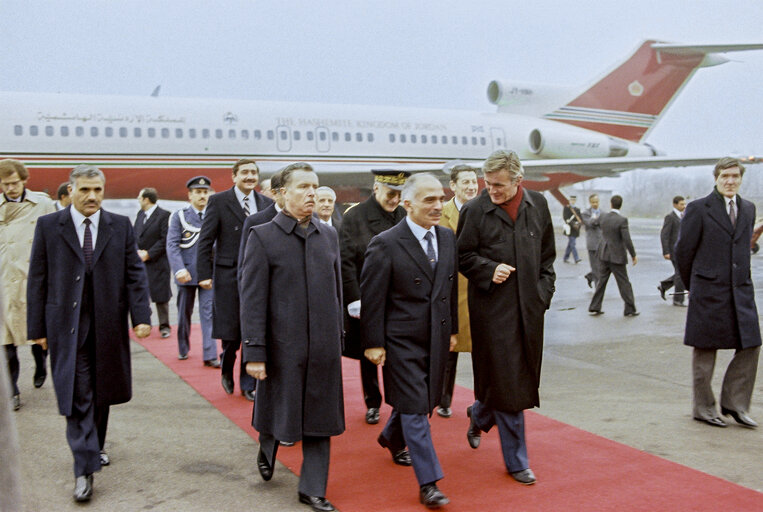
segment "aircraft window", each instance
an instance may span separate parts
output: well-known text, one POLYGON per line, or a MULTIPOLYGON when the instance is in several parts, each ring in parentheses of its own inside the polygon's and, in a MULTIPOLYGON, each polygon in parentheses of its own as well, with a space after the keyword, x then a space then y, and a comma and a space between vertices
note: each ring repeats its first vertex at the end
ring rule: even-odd
POLYGON ((135 127, 133 131, 133 137, 136 138, 141 138, 142 136, 142 129, 139 127, 135 127))
POLYGON ((69 135, 69 127, 67 126, 62 126, 60 129, 60 134, 65 137, 69 135))
POLYGON ((503 142, 502 138, 497 138, 496 140, 496 144, 499 146, 503 146, 503 142))
POLYGON ((327 133, 325 131, 321 131, 319 134, 319 139, 322 141, 326 141, 327 137, 327 133))
POLYGON ((196 138, 197 134, 197 133, 196 129, 192 128, 188 130, 189 138, 194 139, 196 138))
POLYGON ((30 135, 35 136, 39 135, 38 134, 38 127, 34 125, 30 126, 30 135))
POLYGON ((113 128, 111 127, 106 127, 104 131, 105 136, 108 137, 112 137, 113 135, 113 128))
POLYGON ((45 132, 46 136, 53 136, 54 134, 54 128, 51 126, 46 126, 45 128, 45 132))
POLYGON ((234 129, 230 129, 228 133, 228 138, 231 139, 235 139, 236 137, 236 130, 234 129))
POLYGON ((154 138, 156 135, 156 129, 152 127, 147 129, 147 133, 149 138, 154 138))
POLYGON ((210 130, 208 129, 202 129, 202 138, 206 139, 210 138, 210 130))
POLYGON ((127 137, 128 133, 128 131, 126 127, 120 127, 119 130, 119 136, 125 138, 123 137, 127 137))
POLYGON ((394 133, 390 133, 389 136, 389 142, 394 143, 396 138, 394 133))
POLYGON ((288 136, 288 132, 286 130, 282 130, 279 134, 281 140, 287 140, 288 136))
POLYGON ((169 133, 169 129, 167 128, 162 128, 161 131, 161 137, 164 138, 168 138, 170 134, 169 133))
POLYGON ((431 139, 432 144, 437 144, 438 140, 437 136, 432 134, 431 139))
POLYGON ((425 144, 426 143, 428 142, 428 138, 427 135, 422 135, 421 138, 421 142, 425 144))
POLYGON ((367 141, 370 142, 374 142, 374 137, 373 133, 367 133, 367 141))
MULTIPOLYGON (((306 137, 308 141, 313 141, 314 139, 314 134, 312 131, 308 131, 307 133, 306 131, 306 137)), ((325 134, 323 134, 324 136, 324 140, 325 138, 325 134)))
POLYGON ((468 145, 468 138, 466 136, 462 136, 461 140, 461 144, 464 145, 468 145))
POLYGON ((244 139, 248 139, 249 137, 249 131, 246 129, 242 129, 241 132, 241 138, 244 139))
POLYGON ((480 137, 480 144, 484 146, 485 144, 486 146, 486 138, 484 137, 480 137))
POLYGON ((451 139, 452 144, 457 145, 458 143, 458 137, 456 136, 452 136, 451 139))
POLYGON ((23 127, 20 125, 15 125, 14 128, 14 135, 19 136, 23 135, 23 127))
POLYGON ((448 139, 447 136, 443 135, 442 137, 441 135, 441 142, 442 144, 446 144, 448 143, 448 139))
POLYGON ((269 140, 273 140, 274 138, 274 131, 272 130, 268 130, 267 133, 267 139, 269 140))
POLYGON ((295 141, 299 141, 301 139, 301 135, 300 131, 296 130, 293 133, 293 137, 295 141))
POLYGON ((175 133, 175 137, 178 138, 183 138, 183 129, 181 128, 176 128, 175 133))
POLYGON ((352 137, 350 133, 349 132, 345 132, 344 137, 345 141, 349 141, 348 142, 352 140, 352 137))
POLYGON ((363 141, 363 137, 362 133, 358 132, 356 132, 356 140, 357 142, 361 142, 363 141))
POLYGON ((257 130, 254 130, 253 134, 255 139, 258 140, 262 139, 261 138, 261 132, 258 128, 257 130))
POLYGON ((100 134, 99 133, 98 127, 93 126, 90 130, 90 134, 92 137, 96 137, 100 134))
POLYGON ((339 140, 339 136, 338 132, 332 132, 332 141, 337 142, 339 140))
POLYGON ((410 136, 411 140, 412 143, 416 143, 417 141, 417 136, 414 134, 413 134, 410 136))
POLYGON ((405 134, 400 134, 400 141, 401 143, 405 143, 407 139, 405 134))
POLYGON ((472 135, 471 140, 472 145, 477 145, 477 137, 473 136, 472 135))
POLYGON ((75 132, 76 136, 81 137, 84 135, 84 129, 82 126, 79 126, 75 127, 75 132))
POLYGON ((218 139, 222 139, 223 135, 223 130, 221 129, 216 129, 215 132, 215 137, 218 139))

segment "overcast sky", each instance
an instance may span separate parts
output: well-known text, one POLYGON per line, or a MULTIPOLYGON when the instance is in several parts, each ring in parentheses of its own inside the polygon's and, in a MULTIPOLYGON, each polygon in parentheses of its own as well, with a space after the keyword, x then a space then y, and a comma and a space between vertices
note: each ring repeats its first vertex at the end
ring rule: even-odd
MULTIPOLYGON (((0 0, 0 90, 106 94, 147 95, 160 83, 163 96, 206 97, 432 107, 492 111, 485 92, 490 79, 504 78, 583 87, 649 38, 686 43, 763 43, 763 1, 566 1, 387 1, 383 2, 307 1, 58 1, 0 0)), ((720 153, 763 153, 763 51, 728 54, 735 62, 699 70, 647 141, 673 155, 720 153)))

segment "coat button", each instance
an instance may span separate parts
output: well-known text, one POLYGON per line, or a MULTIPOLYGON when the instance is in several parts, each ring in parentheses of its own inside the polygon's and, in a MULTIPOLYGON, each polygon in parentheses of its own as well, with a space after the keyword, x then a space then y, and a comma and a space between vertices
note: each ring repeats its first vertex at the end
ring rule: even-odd
POLYGON ((446 297, 442 297, 442 302, 446 302, 446 297))
POLYGON ((446 324, 446 320, 444 319, 442 319, 441 322, 442 325, 445 325, 446 324))
POLYGON ((77 309, 76 308, 78 304, 76 301, 74 302, 73 303, 73 309, 77 309))
POLYGON ((70 332, 72 334, 74 334, 75 330, 73 327, 70 332))
POLYGON ((75 277, 75 281, 79 281, 80 280, 80 276, 78 275, 76 276, 75 277))

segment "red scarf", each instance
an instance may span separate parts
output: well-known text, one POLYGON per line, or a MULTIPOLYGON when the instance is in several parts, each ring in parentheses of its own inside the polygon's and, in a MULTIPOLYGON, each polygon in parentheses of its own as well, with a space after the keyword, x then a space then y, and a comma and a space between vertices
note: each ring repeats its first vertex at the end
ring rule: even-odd
POLYGON ((507 213, 514 222, 516 221, 519 207, 521 203, 523 195, 523 189, 520 183, 518 186, 516 194, 509 200, 499 206, 507 213))

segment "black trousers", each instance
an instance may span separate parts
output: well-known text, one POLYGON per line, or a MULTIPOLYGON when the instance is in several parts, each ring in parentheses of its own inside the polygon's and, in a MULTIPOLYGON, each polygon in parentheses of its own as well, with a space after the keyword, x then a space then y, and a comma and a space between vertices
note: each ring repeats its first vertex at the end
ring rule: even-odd
POLYGON ((168 329, 170 328, 169 317, 169 302, 158 303, 157 301, 156 306, 159 324, 160 329, 166 328, 168 329))
POLYGON ((598 282, 591 302, 589 306, 589 311, 601 311, 604 294, 610 274, 614 274, 615 278, 621 297, 625 303, 624 314, 636 312, 635 301, 631 284, 628 278, 626 265, 622 265, 604 261, 599 262, 600 273, 598 282))
POLYGON ((450 408, 452 403, 452 399, 454 391, 456 376, 456 372, 459 352, 449 352, 448 358, 446 363, 445 370, 443 377, 443 387, 441 396, 439 406, 443 408, 450 408))
POLYGON ((660 282, 660 287, 666 291, 675 286, 673 300, 673 304, 683 304, 685 295, 685 288, 675 263, 671 256, 671 262, 674 268, 674 274, 668 277, 660 282))
MULTIPOLYGON (((240 339, 235 340, 222 340, 221 373, 232 377, 236 359, 236 354, 242 344, 240 339)), ((239 374, 241 390, 255 391, 256 387, 256 381, 253 377, 246 373, 245 364, 241 356, 240 367, 240 374, 239 374)))
POLYGON ((378 367, 366 358, 361 355, 360 362, 361 380, 366 408, 380 408, 382 401, 382 396, 379 386, 378 371, 378 367))
MULTIPOLYGON (((303 436, 302 443, 303 462, 300 473, 299 492, 309 496, 325 497, 327 484, 330 456, 330 437, 303 436)), ((274 464, 279 442, 272 435, 265 433, 260 433, 259 438, 262 452, 270 465, 274 464)))
MULTIPOLYGON (((20 394, 18 386, 18 381, 20 373, 20 364, 17 352, 17 348, 14 344, 5 345, 6 358, 8 362, 9 376, 11 383, 12 396, 20 394)), ((46 360, 48 352, 39 345, 35 344, 30 346, 35 361, 36 367, 34 377, 47 375, 46 364, 46 360)))

